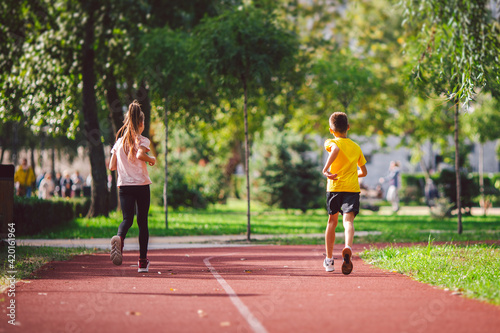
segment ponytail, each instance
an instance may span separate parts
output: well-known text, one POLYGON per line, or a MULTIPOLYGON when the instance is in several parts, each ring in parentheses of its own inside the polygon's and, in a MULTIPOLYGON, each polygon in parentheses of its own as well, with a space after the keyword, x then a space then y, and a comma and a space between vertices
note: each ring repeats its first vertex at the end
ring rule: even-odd
POLYGON ((116 136, 116 140, 123 136, 123 148, 128 157, 129 160, 132 160, 137 152, 136 143, 138 143, 139 127, 144 120, 144 114, 141 109, 140 105, 135 99, 129 106, 128 112, 125 117, 124 124, 118 131, 116 136))

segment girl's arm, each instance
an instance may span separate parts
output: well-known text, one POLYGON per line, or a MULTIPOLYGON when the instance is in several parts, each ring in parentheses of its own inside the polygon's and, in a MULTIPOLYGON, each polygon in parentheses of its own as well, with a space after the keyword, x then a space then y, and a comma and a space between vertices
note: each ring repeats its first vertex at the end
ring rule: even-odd
POLYGON ((336 145, 335 145, 332 150, 329 156, 324 168, 323 169, 323 174, 328 178, 334 180, 338 179, 336 178, 337 174, 332 174, 329 170, 329 169, 331 165, 337 157, 340 150, 338 146, 336 145))
POLYGON ((367 173, 366 165, 364 165, 360 167, 359 166, 360 170, 358 170, 358 178, 366 177, 367 173))
POLYGON ((156 161, 156 159, 154 156, 150 156, 145 152, 149 151, 149 149, 143 146, 140 146, 137 152, 136 157, 138 159, 149 163, 150 167, 151 166, 155 165, 156 161))
POLYGON ((116 154, 112 154, 111 157, 109 164, 109 170, 113 171, 117 169, 117 159, 116 154))

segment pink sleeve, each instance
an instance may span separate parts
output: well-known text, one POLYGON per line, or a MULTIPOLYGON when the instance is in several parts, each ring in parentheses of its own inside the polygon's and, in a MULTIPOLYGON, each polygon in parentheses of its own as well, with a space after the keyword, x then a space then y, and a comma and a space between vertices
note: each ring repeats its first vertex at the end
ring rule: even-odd
POLYGON ((147 138, 141 135, 139 138, 139 144, 140 148, 141 146, 147 149, 147 151, 150 151, 150 140, 147 138))
POLYGON ((114 154, 118 148, 119 144, 119 142, 121 138, 117 140, 113 146, 111 150, 111 154, 114 154))

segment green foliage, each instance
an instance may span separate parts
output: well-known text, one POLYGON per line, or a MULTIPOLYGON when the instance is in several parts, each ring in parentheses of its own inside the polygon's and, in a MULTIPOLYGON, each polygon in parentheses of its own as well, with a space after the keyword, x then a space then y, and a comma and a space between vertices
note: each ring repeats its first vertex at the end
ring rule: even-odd
POLYGON ((350 53, 343 50, 338 50, 324 56, 323 59, 318 60, 313 66, 312 71, 315 77, 315 83, 312 87, 317 89, 321 93, 323 102, 322 109, 332 109, 330 106, 333 100, 340 103, 346 113, 348 111, 348 107, 359 98, 369 98, 373 90, 378 83, 376 79, 369 69, 364 66, 362 61, 356 58, 350 53))
POLYGON ((16 225, 16 235, 31 235, 36 234, 48 229, 67 224, 77 217, 85 216, 90 206, 89 199, 75 199, 67 200, 63 199, 45 200, 34 198, 16 197, 14 201, 14 221, 16 225))
POLYGON ((390 0, 373 0, 371 1, 352 1, 339 3, 323 2, 304 3, 297 6, 312 7, 297 21, 305 25, 300 27, 300 34, 307 34, 310 29, 320 28, 322 40, 311 50, 313 61, 303 66, 308 73, 306 82, 299 96, 303 98, 303 104, 296 107, 296 117, 292 120, 294 127, 304 132, 318 132, 323 135, 329 134, 325 121, 332 112, 346 109, 335 97, 340 93, 347 97, 343 99, 346 106, 350 96, 354 96, 348 108, 352 133, 370 136, 375 134, 383 137, 392 134, 400 134, 399 127, 393 124, 395 119, 402 117, 408 112, 407 80, 404 59, 401 55, 401 46, 405 37, 401 34, 402 10, 390 0), (316 75, 318 62, 327 62, 326 72, 316 75), (327 78, 329 89, 318 82, 327 78), (321 7, 329 3, 327 11, 321 7), (351 84, 356 86, 352 91, 351 84))
POLYGON ((454 125, 453 122, 453 109, 449 107, 446 103, 444 104, 433 99, 414 97, 408 99, 409 112, 400 113, 396 114, 392 122, 394 131, 402 137, 402 143, 407 146, 412 150, 412 162, 417 163, 421 161, 423 151, 422 146, 429 142, 433 145, 438 147, 443 151, 448 151, 452 148, 449 144, 448 137, 453 134, 454 125))
POLYGON ((401 174, 401 200, 406 204, 418 202, 416 203, 421 204, 424 195, 425 177, 423 174, 401 174))
MULTIPOLYGON (((214 139, 214 132, 210 133, 208 137, 198 132, 189 135, 187 129, 176 128, 170 133, 168 171, 168 206, 175 209, 183 207, 206 208, 210 204, 225 200, 228 194, 227 184, 224 178, 224 153, 213 151, 213 145, 205 140, 214 139)), ((163 205, 164 167, 164 159, 159 155, 158 164, 149 169, 152 182, 151 188, 153 204, 163 205)))
MULTIPOLYGON (((206 208, 208 201, 203 197, 202 193, 198 189, 201 185, 197 183, 191 185, 186 178, 186 169, 180 161, 173 160, 169 162, 168 184, 167 196, 168 206, 177 209, 181 207, 206 208)), ((164 205, 163 186, 164 188, 164 172, 160 167, 149 173, 153 183, 151 187, 151 192, 152 204, 159 205, 164 205)))
POLYGON ((498 100, 492 98, 491 94, 483 94, 476 99, 476 101, 469 110, 463 117, 463 121, 462 121, 464 130, 471 140, 482 144, 500 138, 500 132, 496 129, 500 128, 500 111, 499 113, 500 104, 498 100))
MULTIPOLYGON (((456 206, 457 200, 456 191, 456 176, 454 171, 444 169, 446 170, 441 171, 437 181, 440 190, 442 190, 444 197, 448 198, 456 206)), ((461 203, 461 207, 468 209, 470 212, 470 209, 473 205, 473 201, 474 193, 479 193, 479 190, 477 184, 474 184, 471 178, 466 175, 462 173, 460 175, 461 179, 462 189, 461 203)))
MULTIPOLYGON (((415 202, 423 204, 424 200, 425 176, 422 174, 401 174, 403 194, 402 201, 406 203, 415 202)), ((442 198, 446 198, 451 205, 456 208, 456 181, 454 171, 448 170, 443 170, 439 173, 435 173, 431 177, 439 191, 442 198)), ((463 185, 462 191, 463 195, 462 200, 462 206, 469 209, 473 206, 479 206, 478 198, 479 194, 479 174, 467 174, 461 173, 461 181, 463 185)), ((494 197, 500 196, 500 186, 496 188, 496 183, 500 178, 500 173, 493 175, 488 175, 484 178, 485 190, 485 195, 491 195, 493 200, 489 200, 495 205, 494 197)))
POLYGON ((289 130, 279 130, 277 119, 268 118, 264 125, 264 130, 255 140, 253 151, 252 168, 257 175, 252 184, 256 199, 268 205, 286 209, 296 208, 304 212, 309 209, 321 207, 324 203, 324 182, 319 170, 317 161, 312 160, 307 154, 312 151, 311 144, 307 138, 289 130))
POLYGON ((494 304, 500 304, 500 281, 498 277, 498 268, 500 264, 500 250, 498 245, 479 244, 475 245, 431 245, 430 241, 428 246, 398 247, 392 246, 381 249, 370 249, 362 253, 362 258, 372 264, 384 269, 395 271, 409 276, 416 280, 443 288, 448 288, 457 292, 462 293, 469 297, 487 301, 494 304))
MULTIPOLYGON (((363 237, 363 242, 426 242, 430 233, 438 241, 498 240, 500 236, 500 221, 498 216, 464 216, 464 226, 465 232, 461 235, 456 235, 456 227, 451 218, 438 219, 430 216, 398 215, 381 215, 363 210, 356 218, 356 231, 378 231, 382 234, 363 237)), ((204 209, 180 208, 176 210, 169 210, 169 229, 165 229, 165 224, 163 208, 158 206, 151 206, 149 213, 149 228, 151 236, 226 235, 241 235, 245 233, 246 201, 229 199, 226 204, 213 204, 204 209)), ((325 208, 308 210, 304 215, 300 210, 270 208, 260 202, 252 202, 253 228, 254 234, 319 234, 323 235, 328 217, 325 208)), ((103 217, 91 218, 78 218, 73 222, 58 228, 52 228, 30 238, 48 238, 52 239, 63 238, 107 238, 115 234, 118 227, 122 220, 121 212, 112 212, 108 218, 103 217)), ((135 223, 130 230, 128 236, 133 237, 138 237, 138 228, 135 223)), ((343 227, 340 222, 336 232, 343 232, 343 227)))
MULTIPOLYGON (((235 8, 213 18, 205 18, 195 30, 195 34, 198 44, 198 57, 205 65, 209 75, 223 86, 233 91, 243 93, 243 81, 246 81, 251 90, 255 92, 256 88, 263 87, 270 92, 275 91, 278 82, 294 71, 295 64, 294 57, 298 49, 298 45, 296 37, 293 33, 281 27, 275 16, 261 9, 249 5, 235 8)), ((236 92, 233 96, 238 96, 236 92)))
POLYGON ((190 70, 194 64, 190 60, 189 51, 191 39, 189 34, 182 31, 176 31, 172 30, 168 27, 154 29, 143 36, 141 40, 142 46, 139 56, 141 69, 141 78, 148 80, 151 90, 160 100, 181 93, 185 85, 180 84, 183 81, 189 80, 191 76, 190 70))
POLYGON ((10 101, 0 106, 0 118, 19 121, 25 126, 38 131, 44 128, 49 134, 55 134, 73 136, 79 124, 76 97, 80 88, 78 84, 80 80, 77 53, 80 48, 79 41, 82 37, 80 30, 76 29, 74 17, 74 1, 51 3, 42 0, 35 5, 24 2, 19 5, 21 14, 19 18, 21 23, 18 31, 12 31, 12 36, 18 36, 8 45, 14 49, 21 47, 22 51, 12 61, 10 70, 2 73, 0 92, 1 99, 10 101))
POLYGON ((410 30, 415 31, 415 37, 406 46, 415 64, 414 77, 417 85, 423 88, 428 87, 437 95, 444 94, 451 100, 459 99, 463 104, 472 101, 477 92, 477 88, 498 86, 500 43, 498 36, 499 25, 493 18, 488 0, 428 0, 422 1, 404 0, 405 20, 410 30))

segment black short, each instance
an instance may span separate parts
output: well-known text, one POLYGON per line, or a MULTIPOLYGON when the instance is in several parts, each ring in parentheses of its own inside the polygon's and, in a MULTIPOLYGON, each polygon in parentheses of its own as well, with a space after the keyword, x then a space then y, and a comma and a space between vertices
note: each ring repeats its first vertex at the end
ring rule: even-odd
POLYGON ((327 210, 329 215, 334 215, 339 212, 343 215, 345 213, 354 212, 355 217, 359 213, 360 201, 360 192, 326 192, 327 204, 327 210))

